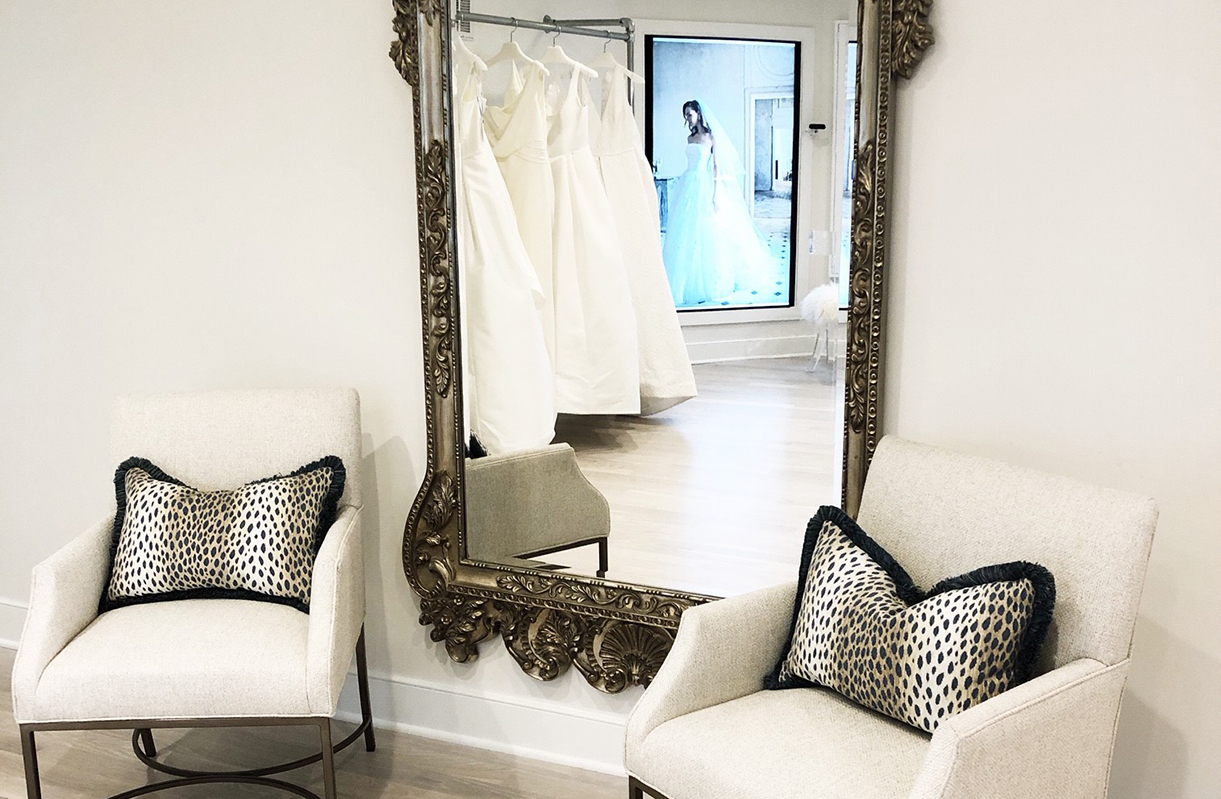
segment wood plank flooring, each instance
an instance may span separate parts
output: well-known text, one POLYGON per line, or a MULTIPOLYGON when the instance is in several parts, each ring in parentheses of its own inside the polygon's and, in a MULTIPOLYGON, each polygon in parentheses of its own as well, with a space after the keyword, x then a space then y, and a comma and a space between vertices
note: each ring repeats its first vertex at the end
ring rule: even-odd
MULTIPOLYGON (((834 372, 824 363, 814 374, 806 373, 807 357, 697 364, 694 369, 700 396, 654 417, 608 416, 561 416, 556 440, 572 444, 584 475, 609 499, 612 515, 609 579, 725 597, 795 577, 806 523, 821 504, 840 504, 843 414, 843 360, 834 372)), ((587 548, 546 556, 545 560, 567 566, 575 573, 594 574, 597 551, 587 548)))
MULTIPOLYGON (((378 729, 376 753, 365 753, 361 741, 336 756, 338 793, 341 799, 581 799, 624 799, 627 779, 378 729)), ((160 778, 137 761, 131 751, 129 731, 46 732, 37 735, 44 799, 100 799, 160 778)), ((163 761, 186 768, 250 768, 297 758, 318 750, 317 730, 285 728, 253 728, 249 729, 157 730, 156 739, 163 761)), ((26 791, 18 731, 10 703, 4 701, 0 716, 0 798, 25 799, 26 791)), ((226 799, 236 797, 279 799, 287 794, 267 788, 239 785, 204 785, 157 795, 180 799, 226 799)), ((281 776, 322 795, 321 769, 316 764, 281 776)), ((0 648, 0 686, 5 697, 11 696, 11 671, 15 652, 0 648)), ((353 728, 351 724, 335 722, 336 741, 353 728)))

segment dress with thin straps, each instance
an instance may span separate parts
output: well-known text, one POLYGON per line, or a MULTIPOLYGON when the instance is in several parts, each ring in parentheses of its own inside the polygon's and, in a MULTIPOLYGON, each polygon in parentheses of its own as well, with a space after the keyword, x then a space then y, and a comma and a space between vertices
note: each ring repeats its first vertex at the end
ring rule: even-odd
POLYGON ((485 64, 461 44, 454 47, 455 133, 457 175, 455 180, 464 377, 464 395, 469 427, 489 453, 498 454, 547 445, 554 436, 555 411, 553 378, 539 311, 543 301, 543 291, 519 233, 509 193, 487 139, 481 117, 481 85, 485 64))
POLYGON ((688 353, 671 293, 662 254, 658 201, 651 168, 647 160, 626 91, 632 74, 617 63, 603 74, 602 90, 603 108, 600 123, 592 126, 594 133, 593 149, 619 232, 619 243, 629 278, 636 318, 639 347, 641 410, 646 415, 659 412, 696 396, 696 386, 688 353))
POLYGON ((556 317, 555 367, 557 412, 576 414, 638 414, 640 410, 640 377, 635 312, 613 212, 590 146, 587 78, 574 70, 552 111, 548 142, 555 192, 553 231, 554 302, 556 317))

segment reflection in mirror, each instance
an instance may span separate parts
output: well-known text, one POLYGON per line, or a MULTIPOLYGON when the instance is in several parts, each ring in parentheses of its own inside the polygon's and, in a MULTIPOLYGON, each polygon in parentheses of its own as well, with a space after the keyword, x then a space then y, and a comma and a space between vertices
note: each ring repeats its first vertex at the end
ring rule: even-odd
POLYGON ((789 41, 645 35, 646 72, 650 89, 645 113, 646 153, 656 172, 664 261, 674 302, 679 311, 792 305, 792 272, 795 254, 790 247, 795 220, 792 187, 798 159, 796 125, 800 109, 796 83, 800 70, 800 42, 789 41), (674 111, 682 108, 681 126, 674 111))
POLYGON ((458 16, 451 50, 464 417, 469 438, 466 466, 466 558, 483 563, 577 574, 698 594, 726 596, 791 578, 807 520, 821 504, 840 504, 843 467, 844 327, 851 203, 855 1, 776 0, 748 6, 726 0, 659 4, 631 0, 553 4, 521 0, 476 0, 458 16))

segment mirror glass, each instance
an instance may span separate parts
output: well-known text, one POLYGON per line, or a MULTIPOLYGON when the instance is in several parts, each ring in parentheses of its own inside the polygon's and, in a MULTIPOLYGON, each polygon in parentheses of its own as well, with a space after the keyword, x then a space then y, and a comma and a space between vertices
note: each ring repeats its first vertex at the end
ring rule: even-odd
POLYGON ((855 64, 856 0, 707 0, 659 4, 637 0, 566 3, 463 0, 456 9, 451 58, 463 414, 469 442, 465 468, 467 561, 583 575, 712 596, 731 595, 792 577, 807 521, 821 504, 840 504, 843 462, 844 338, 849 271, 855 64))

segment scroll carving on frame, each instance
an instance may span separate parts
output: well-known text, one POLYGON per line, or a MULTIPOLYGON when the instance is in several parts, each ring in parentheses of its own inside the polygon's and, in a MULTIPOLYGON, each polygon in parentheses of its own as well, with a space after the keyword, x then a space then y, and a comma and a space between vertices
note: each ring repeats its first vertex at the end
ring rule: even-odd
POLYGON ((934 38, 928 19, 933 0, 861 0, 859 5, 856 125, 856 158, 852 221, 852 266, 847 344, 843 506, 853 516, 858 510, 870 460, 881 434, 881 418, 885 312, 884 297, 889 201, 889 169, 892 152, 891 133, 895 99, 894 76, 910 78, 934 38))
MULTIPOLYGON (((456 663, 476 660, 480 643, 498 635, 522 670, 540 680, 553 680, 574 666, 593 687, 613 694, 633 685, 648 686, 669 651, 683 611, 712 597, 574 575, 465 561, 465 464, 459 306, 456 263, 453 132, 450 105, 450 8, 446 0, 392 0, 394 35, 389 55, 413 94, 427 447, 426 473, 405 526, 402 555, 407 580, 420 599, 420 620, 456 663)), ((868 463, 880 431, 884 266, 894 75, 909 77, 933 39, 928 17, 932 0, 860 0, 858 26, 859 35, 856 164, 851 234, 853 263, 847 349, 844 502, 850 513, 856 511, 868 463)))

